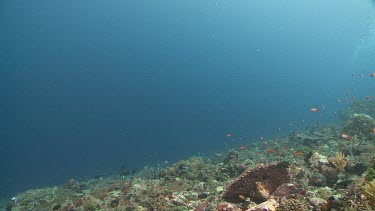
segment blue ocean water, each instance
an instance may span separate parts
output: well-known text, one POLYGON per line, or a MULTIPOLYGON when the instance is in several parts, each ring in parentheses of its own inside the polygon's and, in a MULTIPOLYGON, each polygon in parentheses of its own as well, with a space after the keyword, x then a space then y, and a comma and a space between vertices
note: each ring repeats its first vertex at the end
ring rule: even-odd
POLYGON ((228 1, 220 0, 198 1, 40 1, 0 1, 0 164, 0 196, 9 196, 25 189, 59 184, 71 178, 87 179, 97 175, 116 173, 123 166, 130 169, 179 160, 199 153, 208 154, 222 149, 232 142, 225 134, 232 134, 234 141, 250 142, 259 138, 284 135, 315 123, 328 124, 339 120, 337 113, 348 105, 345 101, 347 91, 359 98, 374 93, 374 80, 368 75, 375 70, 375 1, 276 1, 228 1), (319 108, 320 112, 310 113, 311 106, 319 108))

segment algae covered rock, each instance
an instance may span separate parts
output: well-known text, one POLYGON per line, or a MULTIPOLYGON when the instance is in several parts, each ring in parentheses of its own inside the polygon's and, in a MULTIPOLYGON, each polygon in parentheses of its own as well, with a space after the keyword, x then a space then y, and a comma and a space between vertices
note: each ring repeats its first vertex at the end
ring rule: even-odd
POLYGON ((275 191, 281 184, 290 182, 289 172, 288 174, 289 162, 279 162, 274 164, 266 165, 261 165, 254 168, 248 170, 242 174, 235 180, 229 184, 224 192, 223 191, 222 199, 226 201, 236 203, 243 202, 243 197, 250 197, 253 202, 260 203, 266 201, 269 195, 275 191))

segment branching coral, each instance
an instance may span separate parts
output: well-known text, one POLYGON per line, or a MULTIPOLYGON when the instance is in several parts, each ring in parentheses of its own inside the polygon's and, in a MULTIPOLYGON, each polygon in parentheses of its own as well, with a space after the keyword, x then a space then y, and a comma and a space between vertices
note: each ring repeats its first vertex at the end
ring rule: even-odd
POLYGON ((344 171, 345 167, 348 163, 347 159, 346 161, 344 154, 343 156, 343 153, 337 153, 335 157, 332 162, 332 163, 336 168, 337 169, 340 171, 344 171))

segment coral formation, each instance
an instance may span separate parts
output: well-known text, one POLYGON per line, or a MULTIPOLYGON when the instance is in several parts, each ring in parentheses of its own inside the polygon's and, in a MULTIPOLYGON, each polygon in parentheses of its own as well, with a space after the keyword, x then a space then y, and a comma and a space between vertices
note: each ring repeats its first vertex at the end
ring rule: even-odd
POLYGON ((244 201, 240 196, 250 197, 252 201, 254 201, 258 203, 263 202, 267 199, 269 194, 273 192, 283 183, 289 182, 290 178, 288 172, 289 163, 285 162, 281 162, 268 165, 261 165, 245 172, 241 175, 238 178, 228 185, 222 196, 222 199, 229 202, 234 202, 236 203, 244 201))
POLYGON ((337 153, 336 156, 331 159, 332 164, 334 165, 337 170, 341 172, 344 171, 345 167, 347 164, 348 163, 343 154, 344 153, 337 153))
POLYGON ((282 201, 277 209, 277 211, 302 211, 309 210, 308 207, 308 205, 301 203, 299 200, 291 198, 284 201, 282 201))
POLYGON ((367 139, 374 137, 374 135, 372 131, 375 126, 375 121, 370 115, 363 113, 359 113, 346 121, 344 126, 343 127, 343 131, 344 131, 352 136, 356 135, 360 139, 364 138, 367 139))
POLYGON ((363 194, 365 195, 367 200, 368 200, 370 205, 375 206, 375 180, 373 180, 371 181, 366 183, 363 187, 363 194))

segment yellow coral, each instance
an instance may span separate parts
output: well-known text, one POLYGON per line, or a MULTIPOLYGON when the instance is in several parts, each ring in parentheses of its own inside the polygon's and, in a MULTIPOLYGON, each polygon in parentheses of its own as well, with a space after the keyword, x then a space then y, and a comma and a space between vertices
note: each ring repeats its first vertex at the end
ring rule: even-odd
POLYGON ((340 171, 344 171, 344 169, 347 164, 348 163, 343 154, 344 153, 337 153, 335 158, 332 163, 333 163, 333 164, 336 168, 337 169, 340 171))
POLYGON ((370 204, 373 205, 375 204, 375 180, 370 181, 372 182, 367 182, 363 187, 363 193, 366 197, 370 204))

